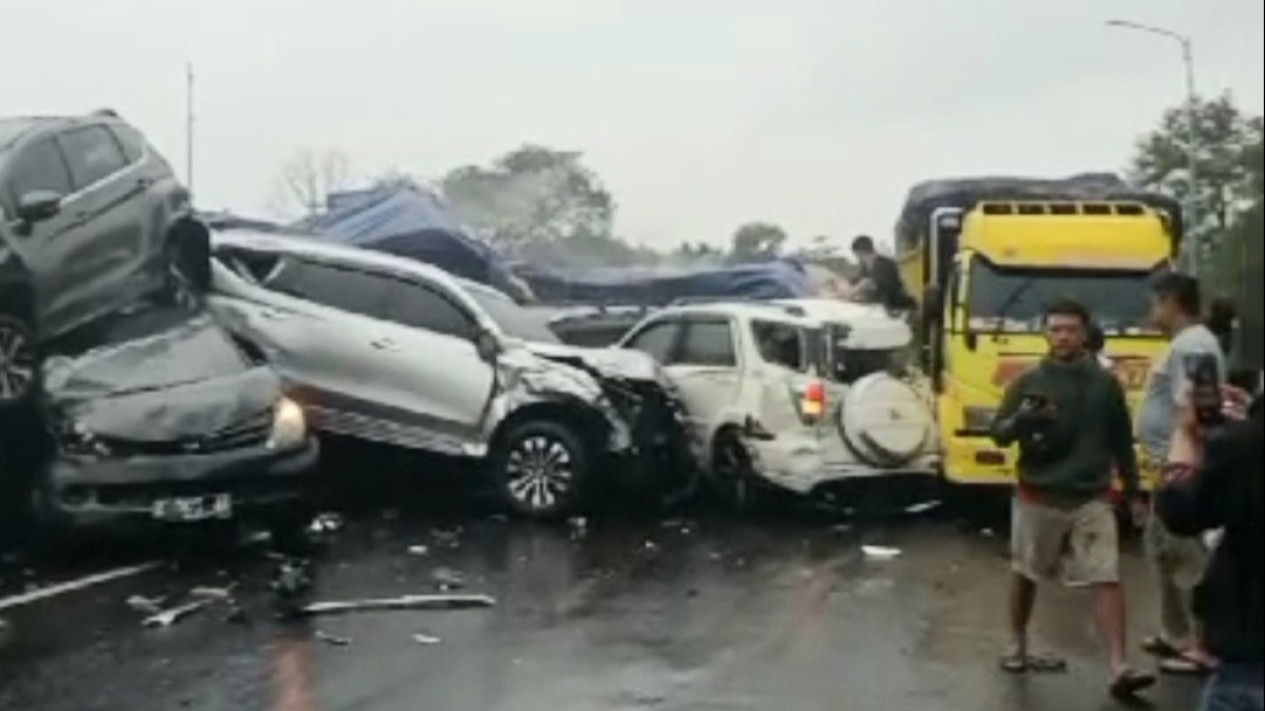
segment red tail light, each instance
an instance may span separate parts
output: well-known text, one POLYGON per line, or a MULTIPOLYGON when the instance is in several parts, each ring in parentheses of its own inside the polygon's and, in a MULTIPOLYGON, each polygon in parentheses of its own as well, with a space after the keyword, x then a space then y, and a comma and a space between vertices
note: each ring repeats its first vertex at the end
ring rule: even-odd
POLYGON ((819 382, 812 382, 805 389, 801 401, 801 413, 806 417, 818 418, 822 416, 825 411, 826 397, 825 387, 823 383, 819 382))

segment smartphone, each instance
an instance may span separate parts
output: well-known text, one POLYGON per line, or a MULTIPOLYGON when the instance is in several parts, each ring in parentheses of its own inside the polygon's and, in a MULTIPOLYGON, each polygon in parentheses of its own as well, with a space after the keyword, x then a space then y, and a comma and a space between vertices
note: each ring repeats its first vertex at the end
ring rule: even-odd
POLYGON ((1190 399, 1197 423, 1202 427, 1216 427, 1225 424, 1221 386, 1222 381, 1219 362, 1215 355, 1199 353, 1186 356, 1184 363, 1185 374, 1190 384, 1190 399))
POLYGON ((1044 410, 1049 406, 1049 400, 1044 394, 1031 393, 1023 395, 1020 401, 1020 409, 1023 411, 1032 412, 1044 410))

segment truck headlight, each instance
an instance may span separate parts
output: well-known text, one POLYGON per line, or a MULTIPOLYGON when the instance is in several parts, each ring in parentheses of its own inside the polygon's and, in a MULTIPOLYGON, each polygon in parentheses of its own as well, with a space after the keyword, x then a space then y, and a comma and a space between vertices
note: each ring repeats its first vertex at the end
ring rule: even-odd
POLYGON ((283 398, 277 404, 274 411, 274 419, 267 446, 273 449, 290 449, 299 447, 306 442, 308 431, 305 415, 300 405, 289 399, 283 398))
POLYGON ((996 413, 995 408, 978 406, 967 406, 963 410, 964 429, 969 432, 987 432, 991 430, 996 413))

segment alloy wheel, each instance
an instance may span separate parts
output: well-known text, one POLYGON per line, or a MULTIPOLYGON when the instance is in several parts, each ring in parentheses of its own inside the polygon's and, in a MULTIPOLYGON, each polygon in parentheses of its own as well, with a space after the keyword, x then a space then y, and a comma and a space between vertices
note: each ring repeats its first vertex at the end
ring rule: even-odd
POLYGON ((534 511, 550 511, 569 496, 575 484, 574 456, 564 442, 541 434, 533 434, 518 441, 509 451, 505 461, 506 483, 509 495, 524 509, 534 511))
POLYGON ((16 402, 24 397, 32 386, 35 378, 36 360, 29 338, 23 331, 14 326, 0 324, 0 403, 16 402))

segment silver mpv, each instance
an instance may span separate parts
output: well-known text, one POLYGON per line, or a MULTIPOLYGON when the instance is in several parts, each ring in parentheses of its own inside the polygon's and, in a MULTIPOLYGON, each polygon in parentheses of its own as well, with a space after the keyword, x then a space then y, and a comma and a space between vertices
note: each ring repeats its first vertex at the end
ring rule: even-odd
POLYGON ((634 350, 577 348, 560 344, 543 319, 494 289, 457 278, 425 263, 372 251, 323 243, 315 239, 230 231, 214 236, 213 287, 207 303, 226 329, 259 348, 288 385, 316 430, 487 462, 509 507, 531 517, 553 517, 574 510, 588 498, 599 474, 632 472, 631 481, 638 489, 667 487, 688 468, 689 448, 683 412, 665 375, 652 358, 634 350), (611 458, 639 466, 611 467, 611 458))

